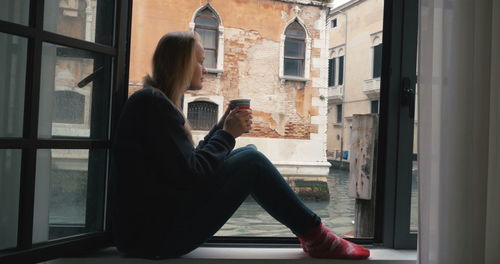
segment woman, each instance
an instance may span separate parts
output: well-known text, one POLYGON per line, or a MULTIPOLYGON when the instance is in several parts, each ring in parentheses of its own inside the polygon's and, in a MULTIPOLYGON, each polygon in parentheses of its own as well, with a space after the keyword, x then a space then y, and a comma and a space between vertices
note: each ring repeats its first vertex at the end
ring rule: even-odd
POLYGON ((195 32, 175 32, 162 36, 153 55, 152 75, 145 78, 144 88, 132 95, 127 102, 121 115, 112 149, 112 171, 113 181, 112 204, 113 210, 111 222, 114 239, 119 250, 129 255, 156 259, 181 256, 198 247, 219 230, 249 194, 268 212, 297 235, 304 251, 313 257, 330 258, 364 259, 369 256, 369 250, 335 236, 322 224, 320 218, 303 204, 270 161, 253 147, 248 146, 234 150, 235 139, 252 127, 252 111, 247 109, 228 109, 219 122, 194 149, 190 129, 180 109, 182 95, 186 89, 201 89, 205 70, 203 66, 204 51, 195 32))

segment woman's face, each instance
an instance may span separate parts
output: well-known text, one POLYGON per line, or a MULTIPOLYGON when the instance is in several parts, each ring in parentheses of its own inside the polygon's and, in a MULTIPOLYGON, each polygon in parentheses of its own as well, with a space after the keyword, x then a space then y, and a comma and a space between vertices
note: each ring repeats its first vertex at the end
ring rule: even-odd
POLYGON ((202 46, 198 43, 196 43, 195 52, 196 62, 194 68, 192 79, 190 85, 190 89, 193 90, 198 90, 202 89, 203 85, 202 83, 203 81, 203 75, 207 72, 205 67, 203 66, 204 58, 205 60, 204 50, 202 46))

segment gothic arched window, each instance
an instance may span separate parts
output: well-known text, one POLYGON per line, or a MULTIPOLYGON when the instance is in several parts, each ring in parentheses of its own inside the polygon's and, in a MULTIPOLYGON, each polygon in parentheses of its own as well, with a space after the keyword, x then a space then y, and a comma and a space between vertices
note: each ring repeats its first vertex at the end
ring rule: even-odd
POLYGON ((195 26, 194 30, 200 35, 201 39, 205 52, 205 57, 204 66, 207 68, 217 68, 218 39, 219 34, 218 30, 220 22, 218 17, 209 7, 205 7, 199 11, 196 15, 194 20, 195 26))
POLYGON ((294 76, 303 77, 304 75, 305 56, 306 42, 306 34, 305 30, 301 24, 296 20, 287 26, 285 32, 284 55, 284 75, 289 76, 294 76))

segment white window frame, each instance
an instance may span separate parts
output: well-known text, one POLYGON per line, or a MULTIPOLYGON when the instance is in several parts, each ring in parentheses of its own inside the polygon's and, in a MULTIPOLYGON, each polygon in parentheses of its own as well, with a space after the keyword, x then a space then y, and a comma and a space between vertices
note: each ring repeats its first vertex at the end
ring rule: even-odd
POLYGON ((219 79, 224 71, 224 28, 222 20, 219 14, 209 3, 200 7, 193 12, 192 18, 189 24, 189 30, 194 32, 195 26, 195 20, 197 13, 206 8, 210 9, 215 15, 218 19, 219 24, 218 29, 217 59, 216 68, 206 68, 207 72, 210 73, 216 74, 219 79))
POLYGON ((305 24, 298 16, 296 16, 290 20, 286 23, 280 36, 280 43, 279 66, 279 77, 282 83, 287 80, 292 81, 299 81, 306 82, 310 80, 310 75, 311 53, 311 44, 312 40, 305 24), (296 20, 303 28, 306 34, 305 43, 306 45, 305 50, 304 69, 304 73, 303 77, 293 76, 284 75, 284 49, 286 36, 285 33, 288 26, 296 20))

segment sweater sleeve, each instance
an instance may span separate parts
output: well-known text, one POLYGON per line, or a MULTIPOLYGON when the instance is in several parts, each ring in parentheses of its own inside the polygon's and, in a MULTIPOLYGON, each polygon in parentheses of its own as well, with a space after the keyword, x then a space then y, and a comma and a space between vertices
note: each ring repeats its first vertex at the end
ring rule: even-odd
POLYGON ((214 135, 217 131, 223 129, 217 123, 209 132, 204 138, 203 140, 200 140, 196 148, 197 149, 203 148, 203 147, 214 135))
POLYGON ((223 163, 225 158, 235 146, 235 139, 228 133, 222 130, 215 130, 208 140, 196 149, 193 146, 184 128, 184 118, 179 112, 166 98, 162 93, 155 93, 153 97, 153 101, 151 105, 153 114, 151 115, 153 127, 151 138, 158 141, 156 147, 160 157, 173 160, 165 161, 176 165, 176 171, 183 176, 175 180, 177 183, 191 184, 195 182, 200 178, 206 178, 214 174, 220 167, 223 163))

